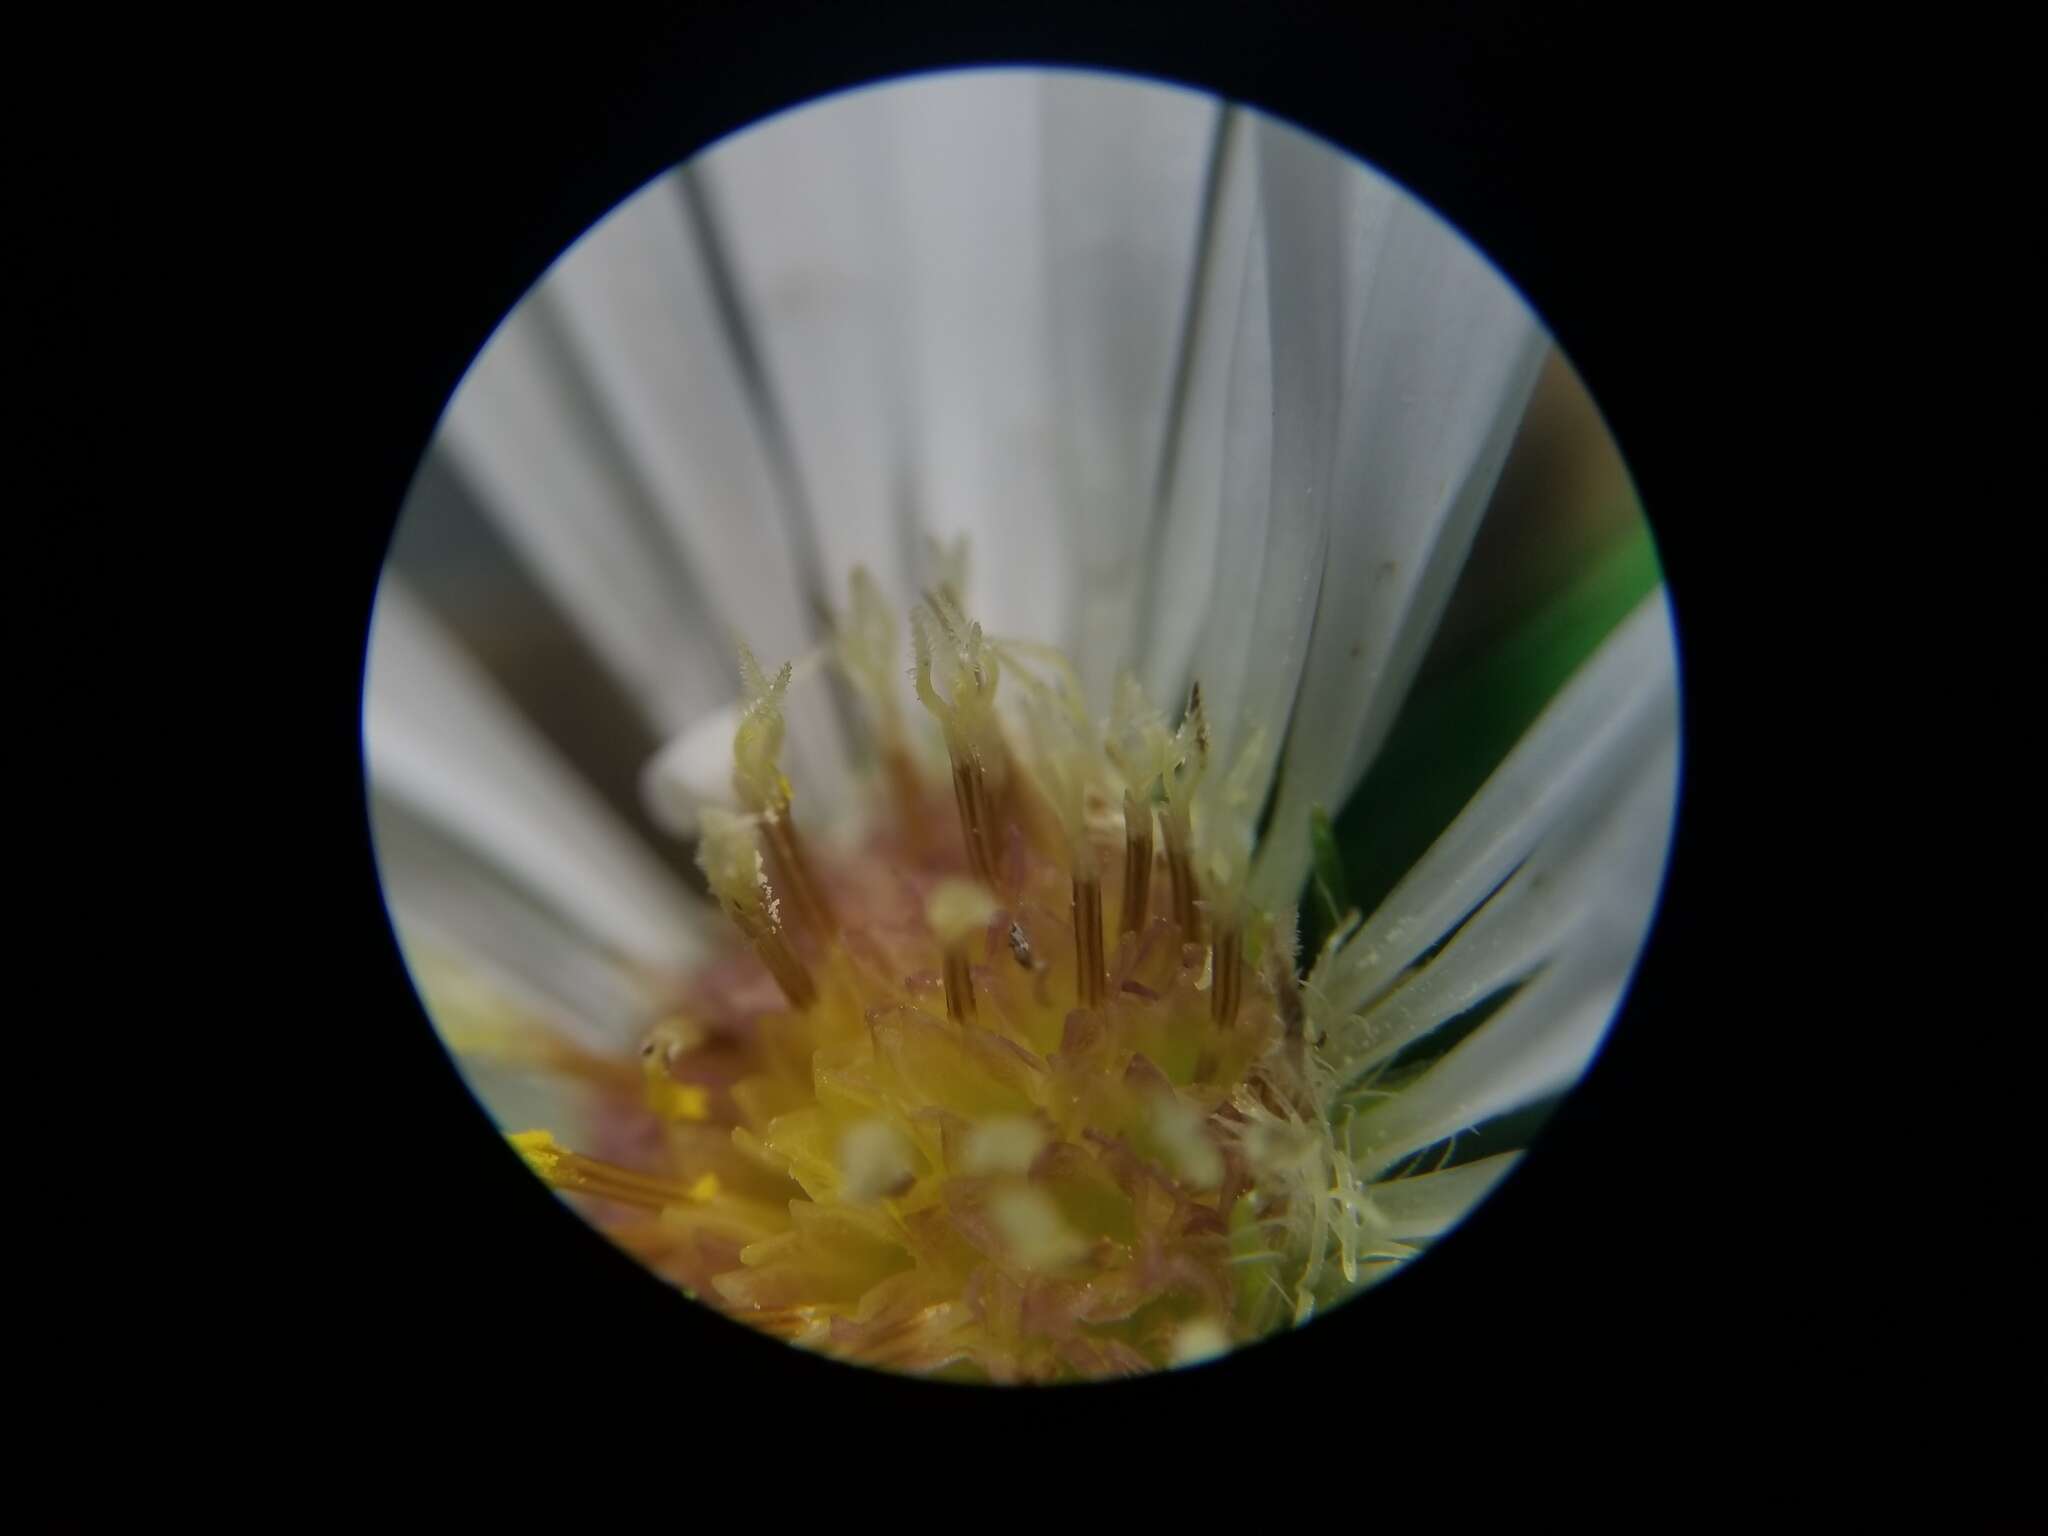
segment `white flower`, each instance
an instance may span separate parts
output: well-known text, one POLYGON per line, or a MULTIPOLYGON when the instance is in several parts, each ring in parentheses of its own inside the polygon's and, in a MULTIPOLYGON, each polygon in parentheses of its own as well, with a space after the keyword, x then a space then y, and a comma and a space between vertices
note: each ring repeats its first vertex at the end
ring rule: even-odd
MULTIPOLYGON (((1271 800, 1257 848, 1216 845, 1213 865, 1253 912, 1287 919, 1310 873, 1312 809, 1343 806, 1386 743, 1470 550, 1548 347, 1520 297, 1435 217, 1386 181, 1294 131, 1195 95, 1104 76, 1003 72, 932 78, 837 98, 747 132, 635 197, 570 252, 497 333, 452 403, 434 450, 666 747, 646 769, 645 796, 662 826, 689 835, 707 805, 733 811, 732 740, 742 709, 734 637, 771 665, 793 657, 782 763, 818 836, 850 840, 861 826, 859 752, 825 657, 829 614, 861 620, 875 676, 909 671, 909 641, 883 618, 939 578, 920 536, 968 539, 965 608, 993 634, 1071 654, 1090 731, 1108 722, 1118 670, 1130 666, 1153 701, 1178 700, 1199 680, 1214 764, 1239 764, 1242 828, 1271 800), (864 564, 886 604, 849 616, 848 576, 864 564)), ((1342 928, 1303 979, 1306 1104, 1243 1097, 1241 1149, 1294 1237, 1277 1290, 1302 1316, 1453 1224, 1508 1169, 1514 1153, 1426 1173, 1403 1165, 1462 1130, 1570 1085, 1596 1051, 1641 946, 1661 876, 1678 775, 1675 661, 1667 609, 1654 594, 1606 640, 1389 898, 1342 928), (1418 1076, 1388 1073, 1404 1049, 1510 987, 1508 1002, 1418 1076)), ((374 625, 365 717, 380 859, 400 936, 439 1025, 459 1047, 491 1034, 489 994, 544 1022, 591 1073, 635 1048, 675 987, 723 942, 717 913, 577 774, 396 574, 386 574, 374 625)), ((498 1117, 578 1125, 574 1092, 474 1066, 473 1080, 498 1117)), ((1213 1354, 1221 1325, 1204 1318, 1181 1355, 1213 1354)), ((1017 1197, 1004 1209, 1055 1231, 1055 1215, 1017 1197)))

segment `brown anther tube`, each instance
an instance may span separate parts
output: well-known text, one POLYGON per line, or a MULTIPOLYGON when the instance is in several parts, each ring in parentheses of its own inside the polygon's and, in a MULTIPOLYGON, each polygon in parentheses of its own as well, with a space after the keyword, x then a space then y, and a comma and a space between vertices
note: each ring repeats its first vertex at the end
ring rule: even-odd
POLYGON ((1212 983, 1212 1019, 1226 1029, 1234 1023, 1242 995, 1243 979, 1242 935, 1234 925, 1218 932, 1214 948, 1214 973, 1212 983))
POLYGON ((1184 812, 1169 811, 1165 818, 1168 868, 1174 922, 1179 926, 1184 943, 1201 943, 1203 938, 1196 880, 1187 843, 1188 839, 1184 812))
POLYGON ((978 758, 962 759, 956 756, 953 761, 955 793, 970 870, 977 879, 990 886, 995 884, 996 853, 993 820, 983 766, 978 758))
POLYGON ((1119 926, 1119 934, 1135 934, 1141 931, 1149 915, 1151 881, 1154 859, 1151 807, 1126 790, 1124 807, 1126 843, 1122 901, 1119 926))
POLYGON ((1101 1006, 1105 990, 1105 976, 1100 876, 1076 874, 1073 881, 1073 914, 1076 945, 1077 991, 1079 1004, 1086 1009, 1101 1006))
POLYGON ((743 933, 792 1006, 805 1011, 817 1000, 816 987, 806 968, 789 947, 779 927, 763 913, 735 913, 735 918, 743 933))
POLYGON ((821 942, 828 942, 839 933, 836 918, 812 873, 803 844, 785 805, 779 812, 763 818, 765 837, 797 916, 821 942))
POLYGON ((817 999, 816 988, 807 970, 790 949, 779 931, 771 931, 755 941, 756 951, 792 1005, 800 1010, 808 1010, 817 999))
POLYGON ((963 940, 947 946, 944 955, 944 980, 947 1014, 949 1019, 956 1024, 965 1025, 975 1022, 977 1016, 973 991, 968 941, 963 940))

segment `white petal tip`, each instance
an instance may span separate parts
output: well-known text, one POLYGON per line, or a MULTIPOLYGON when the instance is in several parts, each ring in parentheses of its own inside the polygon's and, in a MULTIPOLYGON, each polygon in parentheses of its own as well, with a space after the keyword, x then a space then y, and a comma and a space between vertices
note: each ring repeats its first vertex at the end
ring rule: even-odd
POLYGON ((696 835, 705 806, 732 811, 741 809, 732 785, 734 735, 739 722, 740 706, 737 701, 703 718, 674 737, 644 768, 640 784, 643 801, 658 826, 680 837, 696 835))

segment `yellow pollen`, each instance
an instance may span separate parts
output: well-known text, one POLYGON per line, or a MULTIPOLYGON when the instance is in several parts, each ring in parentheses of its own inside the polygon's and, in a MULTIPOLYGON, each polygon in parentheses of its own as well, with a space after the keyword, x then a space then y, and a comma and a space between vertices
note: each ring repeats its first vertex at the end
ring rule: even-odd
POLYGON ((709 1118, 710 1103, 707 1091, 699 1085, 678 1082, 663 1073, 659 1075, 649 1072, 646 1097, 649 1108, 662 1119, 678 1122, 700 1122, 709 1118))

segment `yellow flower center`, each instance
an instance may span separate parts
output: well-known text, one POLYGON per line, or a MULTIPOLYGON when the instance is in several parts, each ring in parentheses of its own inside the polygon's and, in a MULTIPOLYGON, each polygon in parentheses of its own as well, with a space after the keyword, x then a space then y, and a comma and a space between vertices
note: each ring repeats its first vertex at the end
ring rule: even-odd
POLYGON ((784 1338, 871 1366, 999 1382, 1100 1378, 1206 1359, 1273 1326, 1272 1200, 1258 1194, 1246 1135, 1265 1114, 1294 1114, 1265 1064, 1286 1057, 1294 957, 1246 912, 1241 884, 1251 841, 1246 769, 1210 774, 1198 692, 1171 733, 1125 678, 1106 742, 1097 737, 1063 657, 985 636, 947 581, 913 615, 916 697, 939 723, 953 767, 948 789, 920 775, 882 655, 898 630, 863 575, 839 650, 844 674, 867 699, 883 786, 864 845, 852 856, 815 857, 798 833, 794 792, 777 765, 787 667, 771 679, 745 654, 747 698, 735 745, 735 785, 747 815, 705 813, 699 862, 744 948, 704 972, 680 1012, 649 1035, 638 1095, 615 1105, 620 1122, 659 1123, 659 1170, 635 1170, 562 1149, 543 1131, 512 1138, 536 1174, 579 1200, 615 1239, 704 1303, 784 1338))

